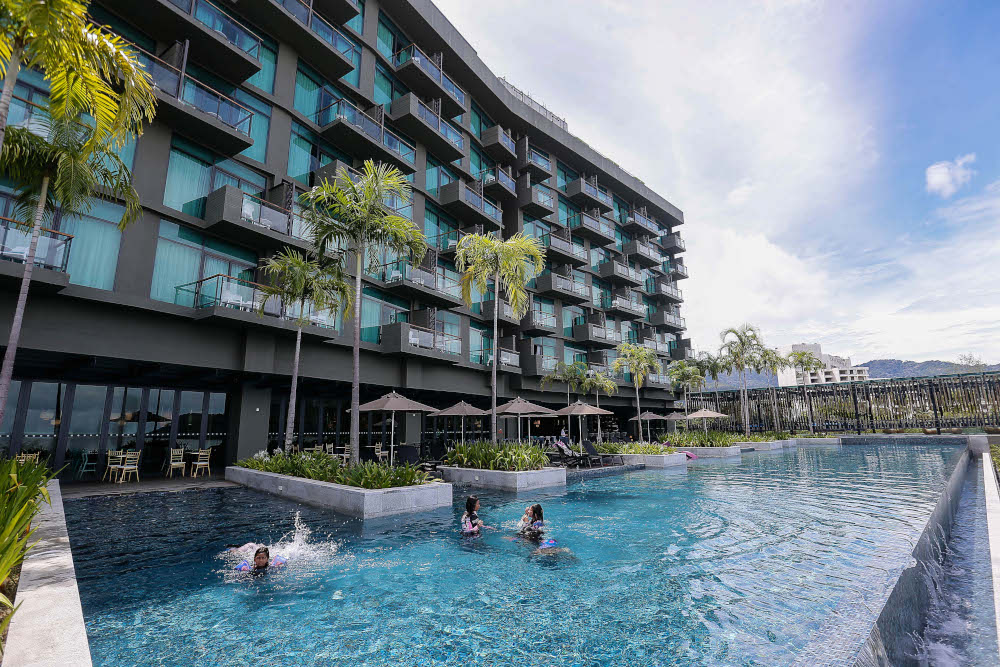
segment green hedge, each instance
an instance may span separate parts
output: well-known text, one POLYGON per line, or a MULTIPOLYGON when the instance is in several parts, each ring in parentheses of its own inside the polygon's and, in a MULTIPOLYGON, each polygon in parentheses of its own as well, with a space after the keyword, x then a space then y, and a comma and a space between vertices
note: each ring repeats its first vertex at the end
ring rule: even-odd
POLYGON ((787 432, 771 432, 753 433, 748 436, 741 433, 737 433, 717 431, 690 431, 662 434, 660 437, 661 441, 668 442, 672 445, 679 447, 728 447, 740 442, 766 442, 789 439, 793 436, 787 432))
POLYGON ((506 471, 516 471, 539 470, 549 464, 549 458, 536 446, 529 443, 505 442, 494 445, 491 441, 478 441, 456 445, 443 459, 446 464, 464 468, 471 468, 506 471))
POLYGON ((432 481, 428 474, 409 464, 392 466, 386 463, 368 462, 346 465, 342 464, 340 460, 327 454, 315 452, 288 454, 277 452, 271 455, 260 453, 250 458, 239 461, 234 465, 245 468, 368 489, 378 489, 419 485, 432 481))
POLYGON ((634 442, 602 442, 595 445, 598 452, 606 454, 647 454, 651 455, 672 454, 677 452, 676 448, 672 446, 666 446, 660 443, 634 442))

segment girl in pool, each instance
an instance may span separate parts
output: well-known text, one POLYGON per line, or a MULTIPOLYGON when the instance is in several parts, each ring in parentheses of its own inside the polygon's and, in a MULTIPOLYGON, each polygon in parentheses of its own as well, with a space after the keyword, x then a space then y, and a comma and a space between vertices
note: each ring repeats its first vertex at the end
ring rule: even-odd
POLYGON ((478 517, 478 512, 480 508, 480 503, 477 496, 472 495, 467 498, 466 505, 466 510, 461 519, 462 533, 466 535, 478 535, 485 526, 484 522, 478 517))
POLYGON ((254 574, 263 574, 270 568, 279 568, 285 565, 288 561, 285 557, 278 555, 271 561, 268 548, 264 546, 260 546, 255 552, 252 567, 246 559, 240 563, 235 569, 240 572, 248 572, 254 574))
POLYGON ((522 519, 519 528, 519 534, 533 538, 539 538, 543 532, 544 524, 542 507, 538 504, 530 505, 526 510, 525 515, 522 519))

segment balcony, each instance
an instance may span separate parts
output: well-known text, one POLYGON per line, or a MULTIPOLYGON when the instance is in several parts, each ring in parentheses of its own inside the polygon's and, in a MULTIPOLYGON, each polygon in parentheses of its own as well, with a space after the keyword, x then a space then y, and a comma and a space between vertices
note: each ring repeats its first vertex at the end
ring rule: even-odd
POLYGON ((665 261, 663 265, 664 272, 668 273, 676 280, 688 278, 688 272, 685 265, 681 261, 672 260, 670 261, 665 261))
MULTIPOLYGON (((354 69, 354 59, 360 56, 360 50, 340 30, 316 12, 316 7, 310 7, 308 0, 256 0, 252 2, 229 0, 254 24, 266 27, 269 34, 280 42, 294 44, 295 52, 327 79, 335 81, 354 69)), ((326 5, 336 4, 328 1, 326 5)), ((351 3, 343 2, 346 7, 351 3)), ((359 12, 355 6, 355 15, 359 12)))
POLYGON ((615 229, 613 224, 602 217, 598 218, 587 213, 581 213, 571 216, 568 220, 568 227, 573 233, 589 240, 595 245, 604 247, 615 243, 615 229))
POLYGON ((645 292, 655 299, 675 303, 679 303, 683 301, 683 293, 672 282, 659 278, 646 280, 645 292))
POLYGON ((659 237, 661 233, 660 225, 654 220, 643 214, 638 211, 633 210, 622 223, 622 227, 627 231, 635 233, 651 235, 655 237, 659 237))
POLYGON ((408 93, 392 101, 388 116, 399 128, 424 145, 435 156, 446 162, 451 162, 464 156, 467 149, 464 135, 444 118, 439 116, 413 93, 408 93))
POLYGON ((520 323, 521 332, 531 335, 536 334, 540 335, 557 333, 559 329, 557 319, 554 313, 548 313, 537 310, 531 310, 522 319, 520 323))
POLYGON ((138 29, 161 42, 170 43, 187 39, 190 43, 189 57, 200 63, 210 64, 213 71, 227 80, 238 83, 256 74, 261 68, 259 57, 261 41, 253 32, 208 0, 147 0, 141 3, 134 0, 103 0, 101 4, 130 22, 138 29))
POLYGON ((671 234, 662 235, 659 240, 661 247, 667 252, 673 254, 679 253, 686 250, 686 245, 680 234, 675 232, 671 234))
POLYGON ((550 158, 544 154, 530 147, 525 140, 522 140, 521 145, 518 151, 515 166, 515 170, 522 174, 526 173, 530 174, 532 181, 540 181, 552 176, 552 164, 550 158))
POLYGON ((638 319, 646 317, 648 310, 647 306, 643 303, 623 296, 605 296, 601 301, 601 307, 609 313, 619 316, 626 319, 638 319))
MULTIPOLYGON (((500 311, 497 315, 498 323, 504 324, 515 325, 519 324, 519 320, 516 318, 511 305, 505 301, 500 300, 500 311)), ((498 302, 494 299, 488 299, 481 302, 481 317, 488 322, 492 322, 494 315, 494 311, 498 302)))
POLYGON ((652 337, 648 337, 640 336, 639 345, 663 355, 669 355, 671 351, 669 343, 652 337))
POLYGON ((498 125, 482 130, 480 138, 482 142, 484 151, 495 160, 501 163, 509 163, 515 160, 517 156, 516 143, 513 139, 501 126, 498 125))
MULTIPOLYGON (((33 260, 33 269, 31 291, 43 289, 60 289, 67 286, 69 282, 67 271, 73 236, 65 233, 41 227, 33 260)), ((15 290, 20 286, 32 236, 30 227, 24 226, 10 218, 0 217, 0 259, 7 260, 0 262, 0 276, 8 285, 8 289, 15 290)))
POLYGON ((554 263, 565 264, 576 266, 586 265, 589 260, 589 254, 584 246, 575 244, 571 241, 549 234, 545 234, 540 239, 542 243, 547 249, 547 254, 550 264, 554 263))
POLYGON ((572 303, 582 303, 590 300, 590 288, 585 284, 577 282, 567 277, 552 273, 549 273, 536 278, 536 290, 541 294, 545 294, 560 298, 563 302, 572 303))
POLYGON ((158 101, 157 118, 181 130, 187 135, 225 155, 231 155, 241 152, 253 144, 250 132, 253 115, 251 111, 233 99, 188 76, 175 67, 130 43, 130 48, 151 78, 158 101))
POLYGON ((437 62, 414 44, 410 44, 396 53, 393 59, 397 77, 412 90, 427 99, 440 99, 442 115, 448 119, 467 111, 467 95, 451 78, 447 76, 437 62))
POLYGON ((476 179, 482 182, 484 193, 498 200, 512 201, 517 199, 517 188, 516 183, 513 177, 501 167, 498 166, 491 169, 485 169, 474 175, 476 179))
POLYGON ((503 218, 501 209, 494 203, 479 193, 462 181, 453 181, 442 186, 439 191, 439 199, 443 208, 470 224, 482 224, 487 231, 500 230, 503 226, 503 218))
POLYGON ((518 206, 526 213, 536 218, 543 218, 554 213, 556 209, 556 198, 551 188, 540 184, 531 186, 527 178, 522 176, 517 182, 518 206))
POLYGON ((642 284, 642 278, 640 272, 620 262, 613 260, 608 260, 598 265, 598 275, 602 278, 609 280, 616 284, 620 284, 632 286, 638 286, 642 284))
MULTIPOLYGON (((520 354, 516 351, 499 348, 500 357, 497 372, 503 372, 521 374, 520 359, 520 354)), ((493 355, 493 351, 491 347, 486 349, 476 350, 471 353, 471 359, 472 363, 478 364, 488 369, 492 367, 493 355)))
POLYGON ((361 10, 356 0, 312 0, 312 4, 314 9, 328 18, 335 24, 342 25, 346 23, 360 14, 361 10))
POLYGON ((537 377, 543 376, 554 370, 558 362, 556 357, 533 354, 522 355, 521 362, 522 375, 526 376, 537 377))
POLYGON ((686 323, 684 318, 665 310, 659 310, 649 316, 649 322, 655 326, 661 326, 669 330, 676 331, 683 331, 686 327, 686 323))
POLYGON ((231 185, 226 185, 208 194, 205 210, 206 228, 226 239, 254 247, 265 245, 270 248, 281 248, 292 239, 300 241, 299 247, 306 247, 310 241, 304 218, 272 203, 249 194, 231 185))
POLYGON ((460 284, 437 271, 414 266, 403 260, 384 265, 381 276, 387 290, 419 301, 425 304, 447 307, 459 307, 463 304, 460 284))
POLYGON ((294 331, 301 319, 307 326, 306 332, 325 338, 336 338, 338 329, 336 313, 329 310, 316 310, 311 303, 307 303, 304 310, 300 310, 297 304, 290 306, 283 306, 278 298, 266 299, 265 286, 241 278, 220 274, 178 286, 175 289, 175 304, 197 308, 197 319, 214 320, 224 320, 254 326, 274 326, 277 322, 284 328, 294 331))
POLYGON ((566 187, 566 194, 568 198, 579 205, 588 209, 596 208, 603 212, 609 211, 613 210, 613 200, 611 194, 606 191, 601 189, 595 184, 585 180, 581 177, 568 183, 566 187))
POLYGON ((454 230, 449 232, 443 233, 426 239, 429 246, 435 248, 439 256, 449 256, 454 255, 457 250, 458 244, 461 238, 467 234, 459 230, 454 230))
POLYGON ((398 322, 381 326, 380 333, 382 349, 385 354, 394 355, 412 356, 452 363, 459 363, 462 359, 462 342, 459 337, 403 322, 398 322))
POLYGON ((625 254, 638 263, 646 267, 657 267, 662 264, 663 258, 658 250, 652 246, 635 239, 624 244, 623 250, 625 254))
POLYGON ((621 333, 617 330, 596 324, 586 323, 575 324, 573 328, 573 337, 576 342, 594 347, 607 348, 613 348, 620 344, 622 340, 621 333))
POLYGON ((415 173, 415 148, 376 120, 345 99, 341 99, 318 111, 312 119, 321 129, 322 136, 350 153, 369 156, 380 161, 390 162, 398 167, 405 173, 415 173))
POLYGON ((666 374, 661 373, 659 374, 650 374, 646 376, 646 384, 651 386, 671 388, 673 384, 671 378, 666 374))

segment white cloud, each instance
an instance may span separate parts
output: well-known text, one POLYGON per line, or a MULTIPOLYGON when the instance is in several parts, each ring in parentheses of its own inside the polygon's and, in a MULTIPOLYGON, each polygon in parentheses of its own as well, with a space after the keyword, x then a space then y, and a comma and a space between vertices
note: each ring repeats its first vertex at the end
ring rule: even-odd
POLYGON ((973 152, 957 158, 953 161, 943 161, 935 163, 927 167, 925 175, 926 181, 926 189, 928 193, 935 194, 947 199, 954 195, 959 189, 970 181, 975 172, 968 166, 975 162, 976 156, 973 152))

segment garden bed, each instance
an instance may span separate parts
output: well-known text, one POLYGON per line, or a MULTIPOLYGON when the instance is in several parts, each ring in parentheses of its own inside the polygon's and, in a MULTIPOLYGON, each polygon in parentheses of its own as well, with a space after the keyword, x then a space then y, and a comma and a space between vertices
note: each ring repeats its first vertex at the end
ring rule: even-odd
POLYGON ((514 491, 521 491, 556 486, 566 486, 566 469, 561 467, 546 467, 539 470, 508 471, 473 468, 465 468, 454 466, 439 466, 439 470, 446 481, 457 484, 514 491))
POLYGON ((416 485, 378 489, 368 489, 234 466, 228 466, 225 475, 226 479, 256 490, 326 508, 364 519, 423 511, 443 507, 450 507, 452 503, 452 485, 448 483, 434 482, 416 485))

